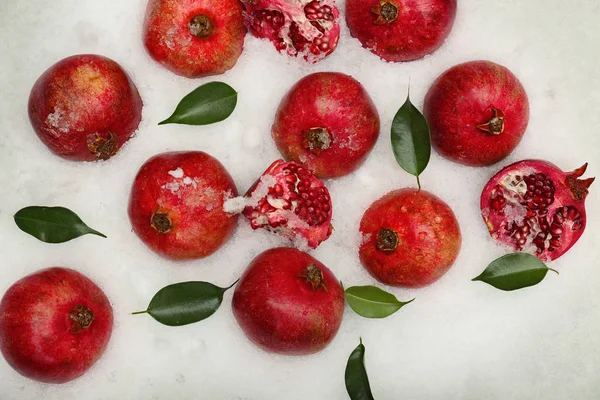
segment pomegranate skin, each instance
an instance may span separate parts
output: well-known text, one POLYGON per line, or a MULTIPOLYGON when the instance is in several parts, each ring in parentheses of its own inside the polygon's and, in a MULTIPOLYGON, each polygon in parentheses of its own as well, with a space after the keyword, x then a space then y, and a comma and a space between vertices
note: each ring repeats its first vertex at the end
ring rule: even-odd
POLYGON ((136 177, 131 190, 128 213, 134 231, 147 246, 155 252, 164 257, 175 260, 181 260, 203 258, 213 253, 224 244, 234 231, 238 216, 228 214, 222 209, 225 200, 238 194, 234 181, 221 163, 210 155, 199 151, 163 153, 152 157, 142 166, 136 177))
POLYGON ((374 104, 362 85, 352 77, 341 73, 322 72, 308 75, 296 83, 285 96, 279 106, 272 129, 272 136, 281 154, 286 160, 304 163, 320 179, 341 177, 354 171, 363 163, 378 139, 380 126, 379 116, 374 104))
POLYGON ((340 284, 331 271, 320 262, 304 252, 291 248, 274 248, 261 253, 250 264, 236 287, 232 304, 234 316, 247 337, 254 343, 266 351, 288 355, 303 355, 315 353, 323 349, 332 341, 340 326, 344 309, 344 294, 340 284), (311 281, 306 275, 306 271, 311 266, 316 273, 311 281))
POLYGON ((346 0, 346 18, 351 35, 359 40, 363 46, 386 61, 393 62, 404 62, 419 59, 437 50, 443 43, 450 33, 455 20, 457 3, 455 0, 346 0), (389 11, 381 13, 382 9, 389 11))
POLYGON ((224 73, 235 65, 242 52, 246 31, 243 21, 241 4, 235 0, 216 1, 212 0, 150 0, 147 7, 143 36, 144 44, 150 56, 166 68, 178 75, 190 78, 197 78, 224 73))
POLYGON ((436 281, 448 271, 459 254, 461 243, 461 235, 458 223, 450 207, 436 196, 423 190, 405 188, 390 192, 372 204, 365 212, 360 224, 360 231, 363 237, 359 252, 361 263, 372 276, 384 284, 412 288, 423 287, 436 281))
POLYGON ((488 166, 496 163, 508 156, 519 143, 527 127, 529 119, 529 106, 527 94, 519 81, 507 68, 489 61, 471 61, 451 68, 439 76, 427 93, 424 104, 424 114, 430 126, 432 144, 439 154, 455 162, 470 166, 488 166), (501 122, 495 134, 488 131, 494 119, 501 122))
POLYGON ((102 290, 86 277, 74 270, 60 267, 55 267, 41 270, 23 278, 10 287, 0 302, 0 350, 8 363, 19 373, 29 378, 46 383, 64 383, 80 377, 100 358, 107 346, 112 332, 113 318, 111 305, 102 290), (84 306, 78 312, 73 310, 78 306, 84 306))
POLYGON ((585 200, 588 194, 588 190, 595 178, 580 179, 586 171, 587 163, 574 171, 565 173, 555 165, 542 160, 524 160, 506 166, 489 180, 482 192, 480 202, 482 216, 492 238, 497 241, 517 251, 527 252, 536 256, 543 261, 552 261, 566 253, 582 236, 586 226, 586 217, 585 200))
POLYGON ((105 160, 113 156, 134 133, 138 127, 141 119, 142 101, 136 87, 124 70, 115 61, 99 55, 86 54, 72 56, 59 61, 43 73, 34 84, 29 97, 28 107, 29 119, 34 130, 43 143, 55 154, 63 158, 76 161, 86 161, 105 160))

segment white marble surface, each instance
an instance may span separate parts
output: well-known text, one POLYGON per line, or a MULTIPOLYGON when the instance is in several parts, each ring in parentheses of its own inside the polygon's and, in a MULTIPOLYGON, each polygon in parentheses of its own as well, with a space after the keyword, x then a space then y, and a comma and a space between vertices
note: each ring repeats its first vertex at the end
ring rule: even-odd
POLYGON ((0 294, 24 275, 55 264, 76 268, 94 279, 111 299, 115 313, 114 335, 103 358, 83 378, 64 385, 44 385, 22 378, 0 359, 0 400, 169 399, 254 400, 347 399, 343 379, 346 360, 361 335, 367 347, 366 362, 376 400, 497 399, 589 400, 600 397, 600 266, 600 182, 593 186, 588 201, 588 229, 578 244, 551 267, 561 270, 535 287, 509 294, 469 280, 504 251, 490 241, 479 215, 479 193, 485 182, 502 165, 525 158, 544 158, 570 170, 589 160, 589 176, 600 175, 600 55, 599 4, 593 0, 506 0, 498 1, 460 0, 455 28, 443 48, 426 59, 406 64, 386 64, 362 48, 343 25, 339 48, 329 59, 313 67, 277 55, 270 45, 247 36, 244 53, 233 70, 219 77, 240 91, 236 113, 224 122, 207 127, 157 126, 172 110, 181 97, 210 78, 196 81, 176 77, 150 60, 141 43, 141 28, 146 0, 2 0, 0 12, 0 294), (387 191, 416 183, 395 164, 388 138, 392 117, 404 101, 410 76, 412 100, 420 107, 427 88, 438 74, 456 63, 484 57, 508 66, 522 81, 531 99, 531 119, 527 135, 514 153, 497 167, 475 169, 455 165, 434 154, 422 180, 424 187, 445 199, 455 210, 463 232, 463 249, 453 269, 433 286, 419 290, 388 289, 405 301, 416 296, 416 301, 386 320, 366 320, 347 309, 339 335, 325 351, 312 357, 292 358, 269 355, 250 345, 238 327, 230 309, 231 293, 227 293, 222 307, 210 320, 180 328, 164 327, 147 316, 128 315, 144 307, 156 291, 167 284, 187 280, 207 280, 223 286, 237 279, 254 254, 283 242, 269 234, 252 232, 246 221, 241 219, 235 237, 209 259, 181 264, 165 261, 150 252, 131 231, 126 212, 129 187, 138 168, 149 156, 168 150, 201 149, 217 157, 228 169, 243 192, 278 154, 268 132, 280 97, 300 76, 317 71, 341 71, 355 76, 369 90, 382 118, 382 135, 366 164, 355 174, 329 183, 334 199, 334 236, 313 253, 348 285, 374 283, 357 261, 358 224, 364 208, 387 191), (98 53, 117 60, 132 76, 144 100, 143 120, 137 135, 114 159, 102 164, 81 164, 64 161, 50 154, 31 130, 25 108, 32 83, 48 66, 64 57, 79 53, 98 53), (32 204, 68 206, 92 226, 108 235, 107 241, 90 235, 62 245, 46 245, 19 231, 11 219, 16 210, 32 204))

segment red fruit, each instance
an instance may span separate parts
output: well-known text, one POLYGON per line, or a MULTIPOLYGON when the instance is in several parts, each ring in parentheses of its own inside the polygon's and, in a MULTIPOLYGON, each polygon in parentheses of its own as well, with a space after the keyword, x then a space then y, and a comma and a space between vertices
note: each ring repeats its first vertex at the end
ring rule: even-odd
POLYGON ((363 46, 386 61, 400 62, 413 60, 421 58, 433 52, 441 46, 451 31, 456 16, 456 0, 346 0, 346 18, 351 35, 359 40, 363 46))
POLYGON ((233 213, 243 211, 243 215, 248 218, 253 229, 264 228, 277 233, 294 241, 297 246, 302 247, 308 246, 315 248, 331 235, 333 228, 331 224, 332 212, 332 205, 329 193, 323 182, 315 177, 303 164, 278 160, 271 165, 248 191, 244 197, 230 200, 225 206, 226 211, 233 213))
POLYGON ((371 275, 384 284, 414 288, 428 285, 436 281, 448 271, 458 255, 461 245, 461 235, 458 223, 450 207, 436 196, 423 190, 406 188, 390 192, 372 204, 364 214, 360 224, 360 231, 363 237, 359 252, 361 262, 371 275))
POLYGON ((379 117, 374 104, 361 84, 350 76, 341 73, 323 72, 309 75, 303 78, 294 85, 281 102, 272 129, 272 135, 279 150, 286 160, 302 162, 321 179, 338 177, 349 174, 360 166, 374 146, 379 134, 379 117))
POLYGON ((151 158, 142 166, 136 177, 132 187, 129 205, 129 217, 134 231, 146 245, 161 256, 176 260, 195 259, 208 256, 221 247, 232 234, 238 217, 227 213, 222 209, 225 200, 238 194, 234 181, 220 162, 208 154, 198 151, 162 153, 151 158))
POLYGON ((64 383, 77 378, 86 372, 101 356, 106 348, 112 332, 113 318, 111 305, 102 290, 85 276, 71 269, 56 267, 42 270, 23 278, 10 287, 0 302, 0 349, 7 362, 19 373, 29 378, 46 383, 64 383))
POLYGON ((247 337, 257 345, 267 351, 290 355, 312 354, 323 349, 332 341, 340 326, 344 309, 344 293, 338 281, 331 271, 320 262, 306 253, 292 248, 274 248, 260 254, 249 265, 236 288, 232 303, 234 315, 247 337))
POLYGON ((241 0, 245 10, 244 16, 246 25, 251 33, 256 37, 269 39, 278 51, 286 51, 288 55, 295 57, 300 54, 306 60, 312 63, 320 61, 333 52, 337 45, 340 33, 340 28, 337 21, 339 12, 335 5, 334 0, 241 0))
POLYGON ((59 61, 43 73, 35 83, 30 94, 28 108, 30 122, 37 135, 50 150, 57 155, 70 160, 81 161, 105 160, 113 156, 134 133, 141 119, 142 102, 136 87, 125 72, 116 62, 98 55, 76 55, 59 61))
POLYGON ((481 205, 482 215, 492 237, 496 240, 517 250, 534 254, 543 261, 555 260, 569 250, 583 234, 586 224, 585 198, 594 178, 580 179, 587 167, 587 163, 570 173, 565 173, 553 164, 539 160, 524 160, 507 166, 491 178, 481 193, 481 205))
POLYGON ((430 126, 433 147, 443 156, 458 163, 471 166, 488 166, 505 158, 519 143, 526 129, 529 119, 529 105, 527 95, 519 80, 505 67, 488 61, 472 61, 452 67, 437 79, 427 93, 424 105, 424 114, 430 126))
POLYGON ((242 8, 237 0, 150 0, 147 7, 144 29, 144 45, 152 58, 174 73, 190 78, 195 78, 224 73, 235 65, 242 51, 246 30, 243 23, 242 8))

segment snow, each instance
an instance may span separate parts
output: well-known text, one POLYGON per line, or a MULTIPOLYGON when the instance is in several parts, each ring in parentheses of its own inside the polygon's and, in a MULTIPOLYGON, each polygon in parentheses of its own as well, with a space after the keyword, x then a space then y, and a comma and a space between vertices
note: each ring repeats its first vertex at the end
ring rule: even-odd
POLYGON ((0 89, 0 185, 3 194, 0 209, 0 294, 24 275, 55 264, 75 268, 99 283, 113 304, 115 315, 114 333, 105 355, 84 377, 64 385, 45 385, 25 379, 0 359, 0 400, 149 399, 273 400, 346 399, 343 374, 347 358, 362 337, 367 349, 366 362, 375 398, 423 400, 536 399, 598 399, 600 351, 600 275, 597 264, 600 257, 600 184, 593 185, 588 200, 588 228, 577 246, 550 267, 560 270, 560 275, 549 274, 539 286, 506 294, 480 282, 469 281, 505 251, 493 244, 479 215, 479 193, 488 179, 504 165, 526 158, 546 159, 568 171, 590 161, 588 176, 600 176, 600 113, 599 16, 597 1, 562 2, 505 0, 501 1, 460 0, 456 25, 446 44, 430 57, 406 64, 387 64, 359 46, 343 24, 339 47, 329 58, 314 66, 277 54, 270 44, 247 36, 244 52, 234 69, 221 76, 192 80, 176 76, 148 58, 140 39, 146 1, 91 0, 69 1, 4 0, 0 9, 0 89), (130 316, 131 312, 144 309, 157 290, 171 283, 201 279, 225 287, 238 279, 252 258, 264 250, 289 242, 263 230, 253 231, 242 217, 233 238, 213 256, 181 264, 162 259, 147 249, 131 230, 127 215, 128 190, 139 168, 149 157, 164 151, 203 150, 220 160, 232 175, 242 195, 279 155, 269 131, 280 98, 300 77, 315 71, 339 71, 352 75, 367 88, 381 116, 381 136, 364 166, 352 175, 327 182, 332 197, 335 229, 331 238, 311 253, 329 267, 346 286, 376 284, 360 265, 356 250, 362 238, 357 230, 363 211, 375 200, 393 189, 416 185, 416 181, 396 164, 388 137, 393 116, 406 99, 410 78, 412 103, 421 108, 427 88, 440 73, 459 62, 487 58, 509 67, 522 81, 530 97, 531 119, 527 134, 515 152, 497 166, 479 169, 456 165, 432 153, 431 163, 420 179, 424 188, 444 199, 455 210, 463 235, 463 247, 455 266, 435 284, 415 291, 381 286, 403 300, 417 299, 386 320, 366 320, 347 308, 339 334, 326 350, 310 357, 278 357, 257 349, 244 337, 230 310, 232 291, 226 292, 221 309, 206 321, 179 328, 162 326, 147 315, 130 316), (51 154, 34 134, 27 117, 27 100, 32 85, 48 66, 63 58, 76 53, 99 53, 118 61, 134 79, 144 101, 143 119, 137 135, 109 162, 84 164, 65 161, 51 154), (58 246, 42 243, 18 230, 11 217, 20 208, 34 204, 66 206, 109 239, 89 235, 58 246), (236 110, 227 120, 210 126, 156 125, 170 114, 181 98, 201 84, 214 80, 225 81, 240 92, 236 110))

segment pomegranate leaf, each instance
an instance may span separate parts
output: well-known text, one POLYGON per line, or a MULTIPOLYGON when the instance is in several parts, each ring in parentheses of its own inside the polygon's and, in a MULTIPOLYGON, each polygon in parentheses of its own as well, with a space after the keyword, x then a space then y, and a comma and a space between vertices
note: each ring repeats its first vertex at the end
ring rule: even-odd
POLYGON ((364 363, 365 348, 360 338, 360 343, 353 351, 349 357, 345 371, 345 382, 346 388, 351 400, 374 400, 371 390, 368 377, 364 363))
POLYGON ((157 292, 150 302, 146 311, 133 312, 134 315, 148 313, 157 321, 165 325, 172 326, 181 326, 201 321, 209 317, 217 311, 222 302, 224 293, 229 289, 234 286, 237 282, 226 288, 219 287, 207 282, 195 281, 189 281, 170 285, 163 288, 157 292))
POLYGON ((430 139, 430 132, 428 124, 422 113, 410 102, 410 97, 407 95, 407 99, 403 106, 397 112, 393 120, 391 130, 391 139, 394 155, 399 165, 407 172, 417 177, 417 181, 420 189, 419 176, 426 168, 430 159, 431 148, 430 139))
POLYGON ((471 281, 482 281, 491 285, 501 290, 510 291, 532 286, 536 285, 543 280, 548 271, 558 272, 548 267, 536 257, 527 253, 511 253, 503 256, 495 260, 478 276, 471 281))
POLYGON ((237 101, 237 92, 227 84, 222 82, 210 82, 200 86, 182 99, 171 116, 167 119, 159 123, 159 125, 173 123, 177 124, 198 125, 206 125, 222 121, 229 117, 236 107, 237 101))
POLYGON ((21 230, 35 237, 41 241, 48 243, 62 243, 87 234, 92 234, 106 238, 105 235, 89 227, 72 211, 63 207, 29 206, 19 210, 14 216, 14 221, 21 230))
POLYGON ((345 296, 346 300, 352 309, 358 314, 367 318, 384 318, 391 315, 407 304, 413 301, 414 299, 407 302, 400 302, 395 296, 376 287, 372 286, 354 286, 345 290, 345 296))

